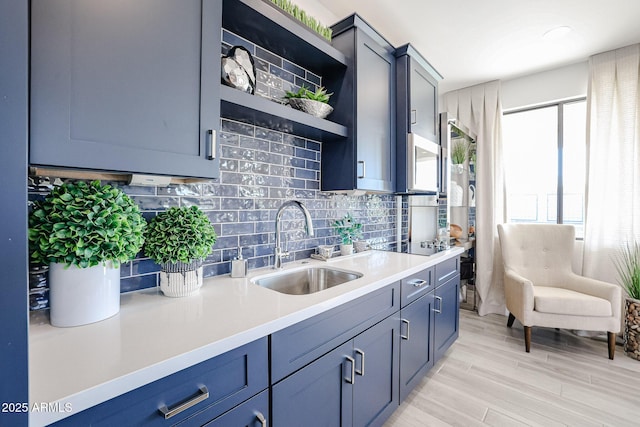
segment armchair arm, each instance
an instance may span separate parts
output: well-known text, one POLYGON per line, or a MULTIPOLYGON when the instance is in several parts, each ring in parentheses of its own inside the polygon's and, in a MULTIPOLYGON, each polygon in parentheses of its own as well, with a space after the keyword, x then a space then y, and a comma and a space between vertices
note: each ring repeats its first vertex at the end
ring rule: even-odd
POLYGON ((520 275, 512 270, 506 270, 504 274, 504 280, 506 303, 508 310, 523 324, 527 325, 526 313, 534 311, 534 298, 533 285, 532 281, 520 275))

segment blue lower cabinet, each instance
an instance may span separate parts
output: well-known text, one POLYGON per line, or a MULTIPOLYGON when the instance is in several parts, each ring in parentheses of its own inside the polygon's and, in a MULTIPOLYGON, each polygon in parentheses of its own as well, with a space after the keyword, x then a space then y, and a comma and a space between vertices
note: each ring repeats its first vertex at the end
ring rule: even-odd
POLYGON ((306 366, 273 386, 272 391, 272 426, 374 426, 381 425, 399 405, 397 388, 399 371, 399 322, 397 316, 390 316, 384 320, 306 366))
POLYGON ((167 426, 178 424, 184 426, 203 425, 239 405, 268 387, 268 373, 267 338, 265 337, 188 368, 129 392, 58 422, 56 426, 167 426))
POLYGON ((400 401, 404 400, 415 386, 419 383, 427 372, 434 364, 433 344, 434 330, 434 292, 432 291, 401 309, 400 339, 400 401))
POLYGON ((457 338, 459 334, 459 296, 460 276, 458 274, 445 283, 435 289, 434 314, 434 327, 435 331, 434 336, 434 361, 437 362, 444 354, 457 338))

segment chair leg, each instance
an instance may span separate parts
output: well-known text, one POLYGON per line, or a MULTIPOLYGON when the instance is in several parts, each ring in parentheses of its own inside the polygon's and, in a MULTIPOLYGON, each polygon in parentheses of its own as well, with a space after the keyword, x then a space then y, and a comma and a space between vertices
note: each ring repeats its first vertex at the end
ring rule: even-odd
POLYGON ((528 354, 530 352, 531 340, 531 327, 529 326, 524 326, 524 327, 525 349, 528 354))
POLYGON ((610 360, 614 359, 615 352, 616 338, 616 334, 612 332, 607 332, 608 338, 608 355, 610 360))
POLYGON ((515 316, 513 314, 509 313, 507 325, 510 329, 511 328, 515 320, 515 316))

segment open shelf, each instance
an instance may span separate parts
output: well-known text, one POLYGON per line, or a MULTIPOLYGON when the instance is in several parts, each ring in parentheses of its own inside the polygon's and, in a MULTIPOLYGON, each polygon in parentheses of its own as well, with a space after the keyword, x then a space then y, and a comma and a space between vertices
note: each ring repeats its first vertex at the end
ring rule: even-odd
POLYGON ((326 141, 339 139, 347 137, 347 127, 325 119, 321 119, 259 96, 249 94, 227 86, 221 85, 220 89, 221 105, 221 117, 254 124, 258 126, 296 135, 319 141, 326 141))
POLYGON ((259 43, 261 47, 270 51, 290 61, 300 65, 319 75, 324 75, 334 70, 345 69, 347 61, 345 55, 336 49, 326 40, 282 11, 270 2, 261 0, 224 0, 223 7, 223 28, 224 28, 255 43, 259 43))

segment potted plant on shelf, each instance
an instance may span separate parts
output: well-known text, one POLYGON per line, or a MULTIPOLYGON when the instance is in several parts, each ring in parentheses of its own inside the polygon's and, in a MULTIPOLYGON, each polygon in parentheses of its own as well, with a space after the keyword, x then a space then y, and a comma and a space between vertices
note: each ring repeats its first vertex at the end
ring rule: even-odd
POLYGON ((624 318, 624 330, 623 334, 624 342, 624 352, 630 357, 640 361, 640 251, 640 243, 636 242, 632 243, 627 242, 621 249, 616 260, 616 266, 619 276, 619 281, 624 291, 626 292, 624 318))
POLYGON ((469 144, 466 140, 461 139, 454 142, 451 148, 451 152, 452 172, 460 174, 464 171, 464 162, 467 160, 469 152, 469 144))
POLYGON ((31 258, 36 264, 49 265, 50 321, 53 326, 66 327, 83 325, 106 319, 118 313, 120 306, 120 263, 134 258, 143 245, 146 223, 137 206, 127 195, 120 190, 96 181, 88 183, 82 181, 75 183, 69 182, 54 188, 44 200, 36 201, 29 217, 29 235, 31 258))
POLYGON ((329 99, 332 94, 327 94, 324 87, 320 87, 314 92, 303 86, 296 92, 286 91, 285 98, 290 106, 296 109, 320 118, 325 118, 334 110, 328 103, 329 99))
POLYGON ((341 239, 340 250, 342 256, 347 255, 351 255, 353 252, 353 241, 362 236, 362 224, 355 222, 351 214, 347 214, 343 218, 333 222, 332 226, 336 231, 341 239))
POLYGON ((171 297, 181 297, 196 294, 202 285, 203 277, 202 261, 209 255, 217 239, 217 235, 213 226, 206 215, 196 206, 189 207, 173 207, 166 211, 160 213, 149 222, 145 235, 146 239, 144 249, 145 255, 151 258, 157 263, 161 265, 160 282, 160 287, 164 295, 171 297))

